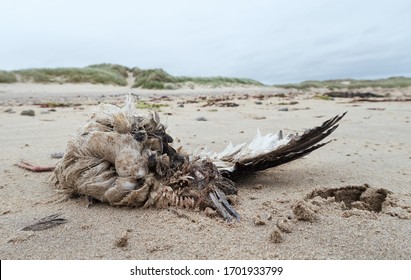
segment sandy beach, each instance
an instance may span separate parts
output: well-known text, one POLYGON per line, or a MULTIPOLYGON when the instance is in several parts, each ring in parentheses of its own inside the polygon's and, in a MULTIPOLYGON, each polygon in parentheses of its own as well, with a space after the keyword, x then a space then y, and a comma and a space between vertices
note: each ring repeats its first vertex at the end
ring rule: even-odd
POLYGON ((157 91, 133 89, 127 87, 92 85, 49 85, 17 83, 13 84, 0 84, 0 194, 2 202, 0 206, 0 259, 371 259, 411 259, 411 102, 388 101, 389 98, 411 98, 411 89, 362 89, 357 92, 372 92, 386 96, 387 102, 356 101, 352 98, 321 99, 313 97, 328 90, 300 91, 266 87, 221 88, 201 88, 157 91), (281 130, 285 133, 295 133, 319 125, 329 118, 347 111, 338 128, 329 138, 329 144, 301 159, 245 178, 237 183, 239 193, 230 199, 242 218, 240 222, 227 223, 219 217, 209 217, 204 213, 175 208, 165 209, 134 209, 97 203, 88 208, 86 198, 67 199, 56 191, 50 180, 51 172, 35 173, 20 168, 14 165, 22 160, 41 165, 54 165, 58 160, 50 157, 51 153, 64 152, 68 140, 85 121, 99 103, 123 104, 125 95, 130 92, 148 104, 158 104, 160 117, 167 126, 168 133, 187 151, 203 150, 220 151, 230 142, 241 143, 252 140, 258 128, 264 134, 281 130), (349 197, 353 191, 361 192, 365 189, 370 190, 372 200, 382 196, 376 208, 369 210, 356 200, 350 205, 338 200, 338 194, 349 197), (39 231, 21 231, 22 228, 52 214, 59 214, 68 221, 58 226, 39 231), (34 110, 35 116, 20 115, 25 110, 34 110), (222 102, 230 102, 239 105, 234 107, 223 107, 222 102), (207 121, 197 121, 201 116, 207 121))

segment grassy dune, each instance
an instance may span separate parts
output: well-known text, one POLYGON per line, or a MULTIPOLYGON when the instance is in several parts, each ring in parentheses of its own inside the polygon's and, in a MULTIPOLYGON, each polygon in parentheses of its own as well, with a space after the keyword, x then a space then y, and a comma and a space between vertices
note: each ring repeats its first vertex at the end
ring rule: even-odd
POLYGON ((192 82, 198 84, 206 84, 204 85, 211 84, 217 86, 228 85, 233 84, 254 85, 262 86, 263 84, 253 79, 241 78, 219 77, 221 76, 215 77, 186 77, 182 76, 180 77, 176 77, 178 83, 179 82, 192 82))
POLYGON ((246 79, 219 77, 174 77, 162 69, 150 69, 144 70, 137 67, 131 68, 115 64, 97 64, 81 68, 38 68, 10 71, 0 71, 0 83, 30 82, 39 83, 81 83, 104 84, 110 84, 122 86, 127 85, 127 78, 130 72, 134 78, 133 88, 154 89, 176 89, 186 85, 194 87, 195 84, 202 85, 207 85, 211 87, 215 87, 235 85, 263 85, 255 80, 246 79))
POLYGON ((172 89, 172 85, 176 82, 175 78, 166 72, 162 69, 155 69, 143 70, 137 67, 133 69, 133 75, 135 79, 132 88, 156 89, 172 89))
POLYGON ((411 78, 403 77, 391 77, 386 79, 366 80, 356 80, 352 79, 336 80, 314 81, 306 81, 301 83, 291 84, 276 85, 274 86, 285 88, 301 89, 318 88, 339 89, 356 89, 370 87, 392 88, 403 87, 407 87, 411 86, 411 78))
POLYGON ((105 70, 109 72, 114 72, 119 74, 125 78, 129 77, 128 76, 128 72, 132 71, 133 70, 129 68, 121 65, 116 64, 112 64, 105 63, 101 64, 89 65, 88 68, 99 69, 101 70, 105 70))
MULTIPOLYGON (((264 84, 252 79, 220 77, 199 77, 173 76, 162 69, 141 69, 137 67, 131 68, 116 64, 109 64, 105 63, 92 65, 82 68, 38 68, 10 71, 4 71, 0 70, 0 83, 30 82, 39 83, 78 83, 109 84, 121 86, 126 86, 129 74, 132 74, 134 78, 133 88, 154 89, 175 89, 183 87, 190 87, 194 88, 197 85, 212 87, 219 87, 241 85, 247 85, 264 86, 264 84)), ((317 81, 315 80, 298 83, 273 85, 274 86, 289 89, 327 88, 331 90, 346 89, 358 89, 368 87, 395 88, 411 87, 411 78, 403 77, 391 77, 391 78, 371 80, 360 80, 348 79, 317 81)))
POLYGON ((235 85, 263 85, 255 80, 249 79, 232 78, 222 77, 195 77, 173 76, 169 74, 162 69, 155 69, 143 70, 138 68, 134 68, 133 73, 135 80, 133 87, 143 88, 148 89, 175 89, 188 84, 192 86, 196 84, 200 85, 204 85, 212 87, 217 87, 235 85))
POLYGON ((13 73, 6 71, 1 71, 0 69, 0 83, 12 83, 17 82, 17 78, 16 77, 13 73))
POLYGON ((126 76, 127 78, 127 69, 124 67, 119 65, 103 64, 93 65, 82 68, 38 68, 10 71, 0 71, 0 82, 3 83, 24 82, 45 83, 81 83, 104 84, 112 84, 122 86, 127 85, 126 76))

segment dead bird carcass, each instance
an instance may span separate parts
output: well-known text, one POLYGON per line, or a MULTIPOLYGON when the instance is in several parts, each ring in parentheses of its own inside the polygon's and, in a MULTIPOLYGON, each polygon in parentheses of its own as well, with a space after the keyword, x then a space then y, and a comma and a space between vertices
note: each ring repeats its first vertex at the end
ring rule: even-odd
POLYGON ((112 205, 122 205, 136 207, 155 207, 162 208, 173 206, 191 209, 211 207, 227 220, 239 219, 239 215, 227 201, 226 195, 238 193, 233 180, 245 175, 277 166, 304 156, 328 143, 317 144, 329 135, 337 128, 336 124, 345 114, 337 116, 312 129, 306 130, 302 135, 290 134, 284 137, 282 132, 263 136, 259 133, 249 144, 229 145, 220 153, 204 153, 197 155, 189 155, 180 150, 176 150, 169 144, 173 142, 172 137, 166 133, 166 127, 161 123, 157 113, 142 115, 137 112, 132 99, 128 97, 123 108, 107 104, 102 105, 93 113, 88 121, 68 143, 66 151, 54 170, 54 179, 56 188, 70 195, 84 195, 112 205))

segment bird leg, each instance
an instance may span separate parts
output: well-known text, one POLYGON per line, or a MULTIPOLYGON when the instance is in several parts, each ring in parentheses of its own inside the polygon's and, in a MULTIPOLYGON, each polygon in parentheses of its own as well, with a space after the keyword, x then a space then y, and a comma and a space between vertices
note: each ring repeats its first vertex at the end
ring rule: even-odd
POLYGON ((46 172, 53 171, 55 168, 55 166, 46 166, 34 165, 25 161, 22 161, 16 164, 16 166, 17 166, 24 169, 29 170, 33 172, 46 172))
POLYGON ((190 174, 194 179, 192 183, 199 192, 199 193, 209 197, 203 200, 209 203, 203 206, 208 206, 216 209, 219 214, 227 221, 230 222, 234 218, 238 221, 240 220, 240 216, 230 204, 227 200, 225 193, 232 194, 236 194, 237 190, 235 187, 235 183, 228 179, 221 176, 218 171, 216 166, 211 162, 207 160, 202 160, 192 164, 191 167, 190 174))
POLYGON ((215 189, 214 191, 209 193, 209 196, 213 203, 217 211, 226 221, 231 222, 233 217, 234 218, 238 221, 240 221, 240 216, 236 211, 229 203, 226 198, 225 194, 220 190, 219 189, 215 189))

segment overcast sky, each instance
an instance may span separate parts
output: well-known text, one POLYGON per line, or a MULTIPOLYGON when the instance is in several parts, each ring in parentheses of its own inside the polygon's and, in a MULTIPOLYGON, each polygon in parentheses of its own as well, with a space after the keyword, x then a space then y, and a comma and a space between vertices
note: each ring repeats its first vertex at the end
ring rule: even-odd
POLYGON ((196 1, 182 0, 89 0, 0 0, 0 69, 9 70, 37 67, 81 67, 98 63, 116 63, 131 67, 150 68, 162 68, 173 75, 249 77, 268 84, 294 82, 316 79, 357 78, 374 78, 394 76, 411 76, 411 0, 288 0, 201 0, 196 1))

